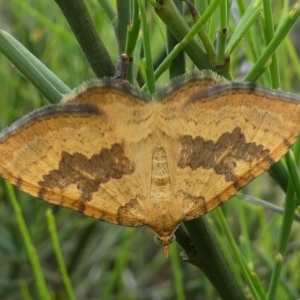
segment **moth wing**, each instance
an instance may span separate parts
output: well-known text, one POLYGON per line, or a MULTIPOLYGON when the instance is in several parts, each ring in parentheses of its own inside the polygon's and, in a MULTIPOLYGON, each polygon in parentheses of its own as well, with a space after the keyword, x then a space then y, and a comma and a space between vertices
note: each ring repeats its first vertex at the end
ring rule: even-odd
POLYGON ((52 105, 42 108, 31 113, 4 130, 0 134, 0 172, 2 176, 25 192, 50 202, 80 211, 87 215, 113 223, 131 226, 143 225, 144 219, 143 209, 140 205, 140 201, 149 194, 147 181, 151 167, 147 162, 151 163, 151 148, 141 147, 141 140, 146 145, 151 142, 150 134, 151 128, 146 120, 150 118, 146 102, 133 94, 123 92, 119 89, 109 88, 105 87, 91 87, 72 97, 63 104, 52 105), (141 157, 148 158, 143 160, 143 167, 138 161, 141 157), (139 127, 135 124, 140 122, 139 127))
POLYGON ((171 94, 166 96, 162 104, 162 118, 167 125, 166 134, 168 141, 164 146, 168 155, 170 172, 173 176, 172 183, 175 195, 180 203, 185 219, 191 219, 209 212, 232 196, 241 188, 268 169, 272 164, 280 159, 294 142, 300 133, 300 100, 297 96, 282 92, 265 89, 250 83, 222 83, 199 91, 186 89, 184 85, 177 92, 177 99, 171 94))

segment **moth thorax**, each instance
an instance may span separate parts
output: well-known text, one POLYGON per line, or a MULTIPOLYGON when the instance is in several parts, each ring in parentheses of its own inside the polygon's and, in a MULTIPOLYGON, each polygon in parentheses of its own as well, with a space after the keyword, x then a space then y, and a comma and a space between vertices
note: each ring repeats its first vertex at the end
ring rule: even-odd
POLYGON ((166 196, 170 193, 170 177, 168 167, 166 154, 164 150, 161 146, 157 146, 154 152, 152 159, 152 164, 151 185, 151 194, 159 197, 166 196))

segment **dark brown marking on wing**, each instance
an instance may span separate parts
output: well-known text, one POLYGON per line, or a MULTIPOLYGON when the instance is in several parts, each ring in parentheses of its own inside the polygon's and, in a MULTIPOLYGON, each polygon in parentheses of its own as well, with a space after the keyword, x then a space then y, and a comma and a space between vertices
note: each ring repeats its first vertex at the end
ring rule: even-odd
POLYGON ((23 182, 22 178, 18 177, 16 182, 16 186, 19 188, 21 188, 21 187, 23 183, 23 182))
POLYGON ((70 185, 77 184, 77 188, 81 193, 80 200, 87 201, 91 200, 93 193, 99 189, 100 185, 108 182, 111 178, 115 179, 119 179, 124 175, 129 175, 133 173, 135 169, 133 163, 125 156, 123 147, 119 144, 113 144, 110 149, 106 148, 102 149, 99 154, 95 154, 89 159, 82 154, 77 152, 73 154, 71 154, 65 151, 62 151, 58 169, 50 171, 49 173, 43 176, 43 180, 38 183, 41 188, 39 195, 42 199, 43 189, 53 189, 57 188, 62 191, 70 185))
POLYGON ((289 149, 291 146, 291 144, 289 140, 285 139, 284 138, 283 142, 287 149, 289 149))
POLYGON ((127 226, 136 226, 136 223, 139 221, 133 219, 131 224, 128 217, 130 215, 134 216, 134 212, 139 210, 140 209, 138 200, 136 199, 138 198, 134 198, 124 205, 119 207, 117 214, 116 222, 121 225, 123 224, 126 223, 127 226), (126 221, 126 222, 123 221, 124 218, 126 221))
POLYGON ((254 142, 246 142, 246 137, 242 132, 240 127, 236 127, 232 132, 226 132, 222 134, 216 142, 204 139, 200 136, 194 138, 189 135, 181 136, 181 142, 182 148, 178 165, 181 168, 189 167, 194 170, 200 167, 207 169, 213 169, 218 174, 224 176, 226 181, 231 181, 235 182, 239 180, 235 174, 236 161, 240 160, 248 163, 252 163, 256 159, 266 160, 270 166, 274 161, 269 156, 269 149, 264 149, 264 147, 254 142))
POLYGON ((38 196, 37 194, 38 198, 43 199, 45 199, 46 189, 44 188, 40 188, 38 192, 38 196))
POLYGON ((85 202, 81 201, 76 201, 73 206, 75 208, 82 213, 85 213, 83 212, 87 209, 86 208, 85 202))
POLYGON ((182 194, 184 201, 184 206, 186 207, 190 207, 188 206, 193 205, 194 207, 198 206, 199 208, 200 206, 203 208, 203 212, 202 215, 206 214, 208 211, 207 203, 205 197, 201 195, 202 196, 196 196, 186 192, 182 190, 180 190, 181 195, 182 194))

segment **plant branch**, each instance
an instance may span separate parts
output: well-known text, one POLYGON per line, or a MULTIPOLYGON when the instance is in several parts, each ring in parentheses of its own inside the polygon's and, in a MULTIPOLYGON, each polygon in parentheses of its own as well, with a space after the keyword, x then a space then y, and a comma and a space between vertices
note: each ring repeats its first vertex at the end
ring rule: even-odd
POLYGON ((98 35, 94 24, 92 20, 89 12, 84 1, 82 0, 54 0, 60 8, 63 13, 75 36, 82 50, 92 69, 98 78, 101 78, 105 76, 113 76, 115 72, 115 68, 113 63, 104 44, 98 35))

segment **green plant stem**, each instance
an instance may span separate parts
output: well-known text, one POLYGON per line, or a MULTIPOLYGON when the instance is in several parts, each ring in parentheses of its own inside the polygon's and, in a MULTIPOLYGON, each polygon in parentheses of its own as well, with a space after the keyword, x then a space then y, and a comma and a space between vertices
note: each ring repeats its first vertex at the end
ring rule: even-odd
MULTIPOLYGON (((184 53, 182 50, 175 58, 172 62, 169 68, 169 76, 170 78, 174 78, 181 75, 185 73, 186 69, 185 68, 185 58, 184 53)), ((177 42, 176 40, 169 30, 167 29, 166 35, 167 37, 167 53, 170 53, 175 46, 176 46, 177 42)), ((179 10, 182 11, 182 3, 180 2, 176 2, 176 4, 179 10)))
MULTIPOLYGON (((290 275, 288 274, 281 274, 280 279, 280 281, 289 296, 288 300, 289 299, 299 299, 299 295, 297 291, 297 285, 293 287, 288 277, 290 275)), ((273 262, 267 253, 262 249, 255 245, 254 246, 255 252, 259 258, 260 258, 265 266, 268 270, 270 272, 272 271, 273 267, 273 262)))
POLYGON ((134 52, 139 32, 140 28, 140 23, 141 21, 139 15, 139 6, 137 0, 134 0, 132 4, 132 8, 133 10, 131 22, 129 24, 127 28, 128 28, 127 34, 126 45, 125 53, 130 57, 132 57, 134 52))
POLYGON ((138 77, 139 71, 140 56, 142 51, 143 43, 143 39, 142 34, 138 34, 136 43, 132 57, 133 57, 133 62, 132 60, 129 64, 128 79, 131 83, 138 85, 136 82, 138 77))
POLYGON ((112 62, 103 42, 101 40, 97 33, 95 26, 92 20, 89 12, 83 0, 54 0, 60 8, 64 15, 83 51, 92 69, 98 78, 101 78, 105 76, 113 76, 115 72, 115 68, 113 62, 112 62))
POLYGON ((185 251, 183 259, 188 261, 189 258, 193 258, 197 256, 197 250, 194 245, 188 232, 185 226, 184 226, 182 222, 177 229, 175 233, 176 239, 176 241, 184 250, 185 251))
MULTIPOLYGON (((248 209, 244 205, 240 205, 237 209, 237 220, 239 224, 240 230, 240 239, 239 237, 240 245, 240 250, 243 254, 244 259, 247 261, 251 261, 252 257, 251 244, 250 234, 249 230, 248 209)), ((230 234, 230 238, 232 236, 229 231, 228 234, 230 234)))
POLYGON ((270 175, 282 189, 285 193, 286 192, 288 183, 288 173, 286 168, 282 161, 279 161, 273 165, 268 171, 268 172, 270 175))
MULTIPOLYGON (((225 56, 226 58, 230 56, 232 52, 244 37, 246 33, 251 27, 252 25, 258 17, 261 12, 262 7, 261 0, 257 1, 258 0, 252 0, 250 4, 249 4, 238 25, 235 29, 232 35, 227 44, 225 52, 225 56)), ((243 12, 243 8, 241 7, 241 11, 243 12)))
MULTIPOLYGON (((169 76, 170 78, 174 78, 176 77, 184 74, 186 70, 185 67, 185 58, 184 53, 182 50, 174 59, 171 64, 169 68, 169 76)), ((178 43, 171 33, 167 30, 167 51, 169 54, 176 45, 178 43)))
POLYGON ((67 272, 64 260, 61 249, 59 243, 58 235, 54 217, 51 209, 48 209, 46 213, 47 220, 49 232, 50 234, 53 247, 56 258, 61 275, 64 284, 68 297, 68 299, 74 300, 76 299, 73 288, 72 289, 72 284, 67 272))
POLYGON ((203 28, 201 28, 198 34, 201 40, 207 54, 207 56, 211 64, 215 64, 215 60, 216 54, 213 45, 206 32, 203 28))
POLYGON ((138 39, 141 25, 141 21, 139 11, 139 7, 138 2, 139 1, 135 0, 132 3, 132 16, 130 21, 127 27, 127 31, 126 46, 125 53, 128 55, 129 59, 129 67, 127 75, 127 80, 132 83, 134 84, 138 68, 139 59, 141 51, 140 52, 141 47, 141 43, 138 43, 138 39))
POLYGON ((227 22, 227 12, 228 10, 227 5, 227 1, 222 1, 220 4, 220 22, 218 28, 217 37, 216 58, 216 64, 219 68, 224 65, 226 61, 225 52, 226 41, 228 28, 226 27, 228 26, 227 22))
POLYGON ((129 23, 130 17, 130 9, 132 1, 130 0, 118 0, 116 1, 117 5, 117 21, 116 25, 117 31, 116 29, 117 34, 117 38, 118 50, 119 55, 125 52, 126 46, 127 28, 129 23))
POLYGON ((299 17, 300 15, 300 4, 296 3, 282 24, 276 31, 274 36, 271 42, 267 46, 261 55, 258 59, 253 67, 247 75, 245 76, 244 81, 252 81, 250 82, 256 81, 263 72, 267 69, 270 64, 272 60, 272 56, 282 41, 286 36, 289 32, 299 17))
MULTIPOLYGON (((274 36, 274 30, 273 17, 271 5, 271 1, 269 0, 263 0, 263 4, 264 10, 263 9, 265 20, 264 24, 265 26, 265 39, 267 44, 269 44, 272 40, 274 36)), ((272 57, 272 62, 270 66, 270 70, 272 86, 275 89, 280 88, 280 82, 278 66, 277 55, 275 51, 272 57)))
POLYGON ((269 287, 266 300, 272 300, 276 299, 276 293, 280 278, 280 274, 282 269, 283 261, 285 257, 287 247, 293 222, 293 218, 295 211, 297 203, 297 199, 294 194, 295 194, 293 186, 290 180, 289 182, 286 195, 284 211, 282 223, 282 226, 280 230, 277 249, 277 253, 275 259, 275 264, 273 270, 269 287))
POLYGON ((258 300, 262 299, 266 296, 264 295, 259 295, 254 283, 252 280, 251 272, 247 266, 240 252, 238 247, 235 242, 230 232, 230 230, 227 224, 224 216, 221 210, 222 209, 216 208, 215 213, 222 228, 230 245, 230 247, 239 266, 242 271, 243 276, 245 279, 251 291, 254 298, 254 299, 258 300))
POLYGON ((61 99, 64 93, 70 92, 70 89, 53 73, 44 65, 33 55, 20 43, 12 36, 8 33, 4 31, 0 31, 0 50, 29 81, 52 103, 58 103, 61 99))
POLYGON ((160 7, 160 4, 158 2, 160 1, 152 0, 146 0, 150 3, 148 4, 152 4, 150 5, 154 7, 152 8, 156 8, 155 9, 160 7))
POLYGON ((295 160, 293 153, 291 150, 289 150, 286 155, 285 157, 288 170, 296 195, 298 199, 298 203, 300 200, 300 178, 299 173, 295 160))
POLYGON ((237 6, 238 6, 242 16, 243 14, 244 16, 246 9, 247 7, 248 9, 251 4, 248 6, 244 0, 237 0, 237 6))
POLYGON ((20 232, 24 242, 27 253, 34 275, 38 292, 40 299, 51 300, 50 294, 48 290, 42 270, 38 255, 35 247, 31 240, 28 229, 24 220, 22 213, 21 208, 18 202, 14 191, 12 185, 5 181, 5 186, 14 210, 17 219, 20 232))
MULTIPOLYGON (((286 53, 286 56, 289 58, 293 65, 293 71, 296 76, 298 82, 300 82, 300 64, 299 55, 295 46, 291 40, 290 39, 286 39, 285 42, 285 46, 284 53, 286 53)), ((288 81, 289 84, 292 84, 290 83, 292 82, 288 81)), ((291 90, 291 89, 292 88, 288 89, 291 90)))
POLYGON ((154 94, 155 92, 155 82, 153 64, 151 52, 150 38, 149 33, 149 29, 146 15, 145 6, 145 2, 142 0, 138 0, 139 7, 140 7, 143 36, 143 41, 145 56, 146 63, 145 67, 146 71, 146 82, 147 88, 150 94, 154 94))
POLYGON ((115 28, 117 21, 117 15, 115 10, 113 6, 111 1, 109 0, 97 0, 100 5, 112 23, 115 28))
POLYGON ((177 247, 173 247, 171 244, 169 253, 171 262, 172 269, 172 273, 174 280, 174 288, 176 295, 176 299, 181 300, 185 300, 184 287, 183 271, 180 264, 180 258, 177 247))
POLYGON ((186 52, 199 69, 210 69, 215 70, 215 67, 209 61, 200 44, 196 39, 192 38, 197 35, 202 26, 207 22, 213 12, 222 0, 214 0, 206 11, 206 16, 203 15, 198 22, 194 25, 192 29, 189 28, 185 21, 172 0, 164 0, 158 9, 156 7, 156 13, 166 25, 168 29, 176 39, 182 46, 181 51, 184 47, 186 52))
POLYGON ((115 36, 117 43, 118 49, 118 53, 120 56, 121 52, 120 49, 121 49, 119 40, 118 23, 118 19, 117 14, 115 10, 111 1, 109 0, 97 0, 100 5, 110 20, 112 24, 114 30, 115 36))
POLYGON ((222 253, 215 237, 207 221, 205 216, 193 220, 184 222, 187 229, 193 242, 194 246, 197 251, 197 255, 193 257, 187 257, 188 262, 200 268, 216 289, 222 299, 235 299, 242 300, 246 298, 237 282, 222 253))
MULTIPOLYGON (((155 71, 155 79, 158 79, 167 69, 173 60, 178 54, 181 51, 190 44, 190 41, 193 41, 193 38, 206 23, 210 18, 214 11, 215 11, 222 0, 214 0, 199 20, 192 28, 183 38, 173 49, 167 56, 155 71)), ((206 68, 210 69, 215 70, 215 68, 211 65, 206 68)), ((176 41, 180 40, 176 35, 175 38, 178 40, 176 41)), ((173 35, 174 37, 174 34, 170 29, 170 31, 173 35)), ((185 50, 188 53, 187 47, 185 50)))
POLYGON ((257 299, 261 300, 266 298, 266 294, 264 288, 263 290, 262 282, 261 282, 259 277, 258 277, 257 273, 253 272, 250 272, 251 281, 255 290, 257 295, 259 295, 259 298, 257 299))
MULTIPOLYGON (((203 28, 201 28, 198 33, 199 37, 201 40, 208 58, 211 63, 214 64, 215 60, 215 55, 216 55, 211 41, 205 29, 203 28)), ((197 9, 196 8, 190 0, 185 0, 186 4, 187 4, 192 15, 194 24, 196 24, 199 19, 200 19, 200 15, 197 9)))

